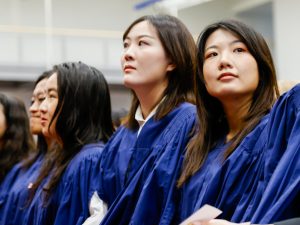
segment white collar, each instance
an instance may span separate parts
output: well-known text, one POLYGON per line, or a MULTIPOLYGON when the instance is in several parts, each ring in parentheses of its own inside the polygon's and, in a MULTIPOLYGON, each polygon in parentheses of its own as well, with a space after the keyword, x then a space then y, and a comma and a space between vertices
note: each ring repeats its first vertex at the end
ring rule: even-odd
POLYGON ((144 118, 142 113, 141 106, 139 105, 136 111, 135 115, 135 119, 138 123, 139 125, 138 136, 139 134, 142 129, 144 125, 156 112, 159 106, 165 98, 165 97, 161 99, 161 100, 149 114, 146 118, 144 118))

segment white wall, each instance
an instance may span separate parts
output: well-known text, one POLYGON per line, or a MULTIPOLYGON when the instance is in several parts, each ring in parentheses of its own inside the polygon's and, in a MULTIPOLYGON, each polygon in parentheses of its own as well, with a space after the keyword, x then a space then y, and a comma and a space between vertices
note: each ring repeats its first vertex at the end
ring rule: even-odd
POLYGON ((300 72, 298 67, 300 58, 300 27, 299 23, 300 19, 300 1, 296 0, 274 0, 274 13, 273 11, 274 19, 274 29, 275 37, 276 59, 276 63, 278 66, 278 74, 280 79, 295 80, 300 80, 300 72))
MULTIPOLYGON (((122 76, 119 59, 122 49, 122 43, 121 39, 122 33, 133 20, 143 15, 157 13, 157 7, 148 7, 142 10, 134 10, 134 5, 144 0, 52 0, 52 24, 54 28, 52 40, 47 42, 44 29, 45 23, 44 0, 0 0, 0 80, 34 80, 46 67, 51 55, 50 63, 54 64, 64 61, 76 61, 80 60, 95 66, 104 73, 111 84, 122 84, 122 76)), ((187 26, 196 38, 204 27, 208 24, 224 18, 237 18, 251 25, 265 36, 269 43, 275 59, 280 79, 300 80, 300 74, 297 69, 297 65, 300 58, 300 28, 297 23, 300 19, 300 1, 296 0, 215 0, 178 11, 178 16, 187 26)), ((129 105, 130 97, 126 89, 113 88, 112 93, 113 104, 116 109, 129 105)), ((5 88, 0 86, 1 90, 19 94, 24 91, 26 97, 31 91, 30 87, 26 86, 16 86, 17 92, 13 87, 5 88)))
POLYGON ((81 61, 94 66, 102 71, 105 75, 109 83, 116 84, 122 84, 122 75, 120 65, 120 57, 122 50, 122 42, 121 37, 123 32, 132 21, 141 15, 154 13, 153 8, 148 6, 145 10, 135 10, 134 7, 138 0, 124 0, 120 1, 114 0, 52 0, 52 30, 44 30, 46 25, 45 18, 44 0, 0 0, 0 80, 6 80, 29 81, 35 80, 36 76, 45 70, 50 68, 55 64, 65 61, 81 61))
MULTIPOLYGON (((142 10, 135 10, 134 6, 142 0, 52 0, 53 22, 53 27, 73 28, 111 30, 117 30, 122 31, 136 18, 145 14, 153 13, 153 7, 148 7, 142 10)), ((45 26, 44 14, 44 0, 0 0, 0 24, 13 25, 36 26, 45 26)))
POLYGON ((195 37, 197 37, 204 28, 205 27, 209 24, 218 20, 226 18, 230 18, 234 17, 232 9, 234 4, 237 0, 224 0, 222 1, 212 1, 188 8, 179 11, 178 13, 178 17, 184 22, 195 37))
MULTIPOLYGON (((120 66, 120 57, 122 50, 122 43, 121 39, 122 33, 133 20, 145 14, 150 14, 155 12, 151 6, 143 10, 134 10, 134 5, 141 1, 135 0, 52 0, 52 25, 53 27, 51 40, 47 39, 44 29, 45 21, 44 0, 0 0, 0 80, 33 81, 46 69, 48 60, 47 51, 51 57, 50 64, 54 64, 66 61, 82 61, 92 65, 100 69, 104 74, 110 84, 122 84, 122 74, 120 66)), ((32 90, 32 85, 23 85, 19 82, 15 83, 0 82, 0 91, 21 97, 27 103, 29 100, 32 90)), ((111 94, 113 110, 117 110, 129 107, 131 98, 128 90, 117 85, 114 85, 111 89, 111 94)))

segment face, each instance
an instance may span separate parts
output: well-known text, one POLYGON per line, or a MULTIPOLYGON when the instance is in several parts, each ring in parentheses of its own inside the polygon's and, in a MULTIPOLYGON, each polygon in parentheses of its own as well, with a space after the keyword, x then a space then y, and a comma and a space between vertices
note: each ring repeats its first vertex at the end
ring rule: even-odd
POLYGON ((49 126, 57 106, 58 102, 57 80, 57 75, 55 72, 54 74, 50 76, 46 82, 45 87, 45 99, 41 104, 40 106, 41 118, 42 131, 44 136, 57 140, 58 140, 58 138, 55 130, 57 117, 55 118, 54 119, 50 127, 49 126))
POLYGON ((29 109, 30 115, 30 128, 32 133, 35 134, 41 134, 42 132, 41 120, 41 116, 39 108, 41 103, 42 103, 45 98, 45 87, 47 79, 48 78, 41 80, 36 86, 33 92, 33 94, 31 100, 31 105, 29 109))
POLYGON ((155 29, 149 22, 144 21, 133 26, 129 33, 124 41, 124 51, 121 58, 121 62, 124 74, 124 85, 134 90, 142 89, 147 90, 154 88, 161 87, 165 88, 168 84, 166 73, 174 69, 174 67, 166 55, 164 49, 155 29))
POLYGON ((207 89, 210 94, 221 101, 227 98, 242 99, 252 99, 253 94, 258 85, 259 79, 259 75, 257 63, 254 57, 251 55, 246 46, 238 37, 230 32, 223 29, 218 29, 210 35, 206 42, 205 49, 203 71, 207 89))
POLYGON ((2 138, 5 132, 7 127, 6 124, 6 118, 4 112, 4 108, 2 104, 0 104, 0 139, 2 138))

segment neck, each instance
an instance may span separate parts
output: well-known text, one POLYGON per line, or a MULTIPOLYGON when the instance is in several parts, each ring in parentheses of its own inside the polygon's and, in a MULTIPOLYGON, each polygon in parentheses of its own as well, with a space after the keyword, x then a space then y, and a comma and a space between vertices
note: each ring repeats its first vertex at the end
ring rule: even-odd
POLYGON ((166 86, 167 88, 166 84, 164 88, 161 87, 161 86, 157 88, 152 88, 146 89, 148 88, 144 88, 141 90, 135 90, 135 92, 139 101, 142 113, 144 118, 146 118, 151 112, 159 103, 163 97, 163 96, 166 86))
POLYGON ((53 139, 46 137, 45 136, 45 140, 47 145, 47 150, 50 151, 51 151, 52 147, 53 148, 55 141, 53 139))
POLYGON ((236 99, 222 102, 223 107, 227 120, 229 128, 229 131, 226 138, 227 141, 231 140, 233 137, 243 129, 245 125, 244 123, 244 119, 248 112, 251 104, 252 98, 250 99, 242 99, 238 98, 240 99, 236 99))

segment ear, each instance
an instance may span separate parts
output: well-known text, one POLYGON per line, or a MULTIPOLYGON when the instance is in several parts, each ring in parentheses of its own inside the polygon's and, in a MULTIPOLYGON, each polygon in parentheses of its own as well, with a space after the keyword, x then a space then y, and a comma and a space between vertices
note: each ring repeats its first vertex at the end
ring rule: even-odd
POLYGON ((167 68, 167 70, 168 72, 173 71, 176 67, 176 65, 171 63, 170 63, 167 68))

